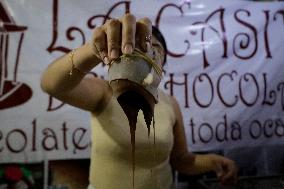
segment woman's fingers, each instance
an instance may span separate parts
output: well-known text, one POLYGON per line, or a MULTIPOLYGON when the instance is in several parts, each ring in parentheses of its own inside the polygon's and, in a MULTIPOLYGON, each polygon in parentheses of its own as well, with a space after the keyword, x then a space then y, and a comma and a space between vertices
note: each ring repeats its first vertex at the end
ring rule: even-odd
POLYGON ((135 48, 135 43, 136 25, 136 19, 134 15, 130 14, 126 14, 121 18, 122 26, 122 37, 121 50, 123 54, 130 54, 132 53, 134 48, 135 48))
POLYGON ((108 55, 107 40, 106 34, 103 28, 104 27, 98 27, 94 30, 93 35, 93 41, 92 39, 94 53, 102 59, 105 64, 109 64, 110 61, 109 60, 108 55))
POLYGON ((137 23, 134 15, 128 13, 119 19, 111 19, 107 21, 104 25, 95 29, 93 35, 93 41, 92 41, 95 54, 102 59, 104 63, 109 64, 113 60, 117 58, 122 54, 131 54, 136 46, 146 52, 151 47, 152 39, 151 41, 152 33, 152 24, 150 19, 146 18, 140 19, 137 23))
POLYGON ((221 178, 221 182, 225 184, 236 184, 237 180, 237 175, 238 169, 236 165, 232 162, 230 162, 225 165, 226 174, 224 174, 221 178))
POLYGON ((105 27, 107 38, 108 55, 110 60, 112 60, 118 58, 120 54, 121 35, 121 24, 119 20, 115 19, 110 19, 112 20, 108 20, 105 26, 105 27))
POLYGON ((152 44, 152 24, 149 18, 143 18, 137 21, 137 28, 136 37, 141 49, 145 51, 146 52, 152 44))

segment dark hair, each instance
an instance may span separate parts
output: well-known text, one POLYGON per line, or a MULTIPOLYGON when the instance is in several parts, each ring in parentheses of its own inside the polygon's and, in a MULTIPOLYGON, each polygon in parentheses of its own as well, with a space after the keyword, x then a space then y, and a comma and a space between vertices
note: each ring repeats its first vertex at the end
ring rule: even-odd
POLYGON ((163 61, 164 65, 166 63, 167 53, 167 47, 165 39, 163 35, 159 29, 157 27, 153 26, 152 27, 152 32, 153 36, 155 36, 157 40, 161 43, 164 49, 164 63, 163 61))

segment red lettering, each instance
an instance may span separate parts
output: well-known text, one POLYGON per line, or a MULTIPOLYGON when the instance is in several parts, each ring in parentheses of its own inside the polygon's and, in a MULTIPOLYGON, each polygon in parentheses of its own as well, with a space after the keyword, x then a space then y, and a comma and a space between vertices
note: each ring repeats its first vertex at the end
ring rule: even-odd
POLYGON ((8 132, 6 139, 6 143, 7 147, 11 152, 15 153, 19 153, 23 151, 24 151, 24 148, 25 150, 27 144, 27 140, 28 140, 26 135, 22 130, 18 129, 15 129, 8 132), (15 141, 16 138, 18 140, 16 141, 19 141, 22 136, 23 141, 22 142, 16 142, 17 144, 14 148, 11 144, 11 141, 15 141), (15 137, 15 134, 17 134, 17 136, 15 137), (14 138, 15 139, 12 139, 10 138, 14 138))
POLYGON ((42 146, 44 149, 45 150, 50 151, 56 149, 54 150, 58 150, 58 142, 56 134, 51 128, 45 128, 42 132, 42 133, 44 136, 43 140, 42 141, 42 146))

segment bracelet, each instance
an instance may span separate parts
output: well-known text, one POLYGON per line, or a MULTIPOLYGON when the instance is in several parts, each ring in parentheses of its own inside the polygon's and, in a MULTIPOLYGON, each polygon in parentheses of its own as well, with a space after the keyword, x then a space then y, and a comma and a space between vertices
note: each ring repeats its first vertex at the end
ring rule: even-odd
POLYGON ((89 73, 87 72, 81 71, 81 70, 77 68, 74 64, 73 59, 76 49, 74 49, 69 53, 68 57, 69 55, 70 61, 72 66, 70 71, 69 74, 71 77, 73 74, 74 70, 75 70, 80 73, 85 75, 85 74, 89 73))

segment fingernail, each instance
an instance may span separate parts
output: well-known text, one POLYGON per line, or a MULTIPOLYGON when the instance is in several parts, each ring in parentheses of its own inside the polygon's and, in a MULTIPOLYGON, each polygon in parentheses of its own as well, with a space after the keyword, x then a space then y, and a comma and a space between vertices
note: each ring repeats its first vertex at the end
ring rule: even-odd
POLYGON ((146 52, 149 52, 151 50, 151 46, 150 42, 146 42, 146 52))
POLYGON ((127 54, 131 54, 133 50, 133 48, 131 44, 126 44, 124 47, 124 53, 127 54))
POLYGON ((112 49, 110 53, 110 57, 111 59, 115 59, 118 58, 119 54, 118 50, 116 49, 112 49))
POLYGON ((105 64, 109 64, 110 62, 107 56, 105 56, 103 60, 105 64))

